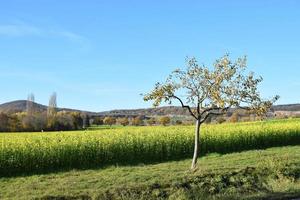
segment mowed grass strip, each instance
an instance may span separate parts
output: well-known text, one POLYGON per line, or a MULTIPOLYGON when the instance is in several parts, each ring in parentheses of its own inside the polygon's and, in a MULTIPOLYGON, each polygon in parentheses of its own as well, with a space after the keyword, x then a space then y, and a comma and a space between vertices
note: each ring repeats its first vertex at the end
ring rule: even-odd
MULTIPOLYGON (((193 153, 194 130, 194 126, 171 126, 167 127, 118 127, 110 129, 104 129, 85 131, 61 132, 27 133, 0 133, 0 176, 8 176, 26 173, 46 172, 46 171, 100 167, 108 165, 121 165, 143 163, 151 163, 189 158, 193 153)), ((289 120, 228 124, 214 125, 207 125, 202 128, 201 133, 201 155, 214 152, 219 153, 226 153, 254 149, 261 149, 270 147, 300 144, 300 119, 290 119, 289 120)))

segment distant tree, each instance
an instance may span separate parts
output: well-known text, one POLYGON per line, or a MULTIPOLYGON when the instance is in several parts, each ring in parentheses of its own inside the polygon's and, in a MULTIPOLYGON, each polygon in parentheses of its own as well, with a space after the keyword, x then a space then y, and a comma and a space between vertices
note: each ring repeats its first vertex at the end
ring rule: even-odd
POLYGON ((9 131, 9 116, 7 114, 1 113, 0 114, 0 131, 2 132, 9 131))
POLYGON ((71 112, 70 115, 72 116, 73 120, 73 126, 75 130, 81 129, 83 126, 83 119, 81 115, 81 113, 77 112, 71 112))
POLYGON ((141 117, 138 116, 138 117, 133 118, 131 122, 133 126, 139 126, 143 125, 143 121, 141 117))
POLYGON ((90 127, 91 123, 90 125, 90 120, 91 120, 89 115, 86 115, 85 122, 85 128, 90 127))
POLYGON ((241 121, 243 122, 247 122, 251 121, 251 120, 249 116, 246 116, 242 118, 241 121))
POLYGON ((155 124, 156 122, 155 118, 151 117, 153 118, 151 118, 147 120, 147 124, 151 126, 155 124))
POLYGON ((47 112, 47 116, 50 117, 54 116, 57 111, 56 108, 57 110, 57 96, 55 92, 50 96, 49 103, 47 112))
POLYGON ((93 124, 98 125, 103 125, 103 119, 100 117, 95 117, 93 121, 93 124))
POLYGON ((216 119, 218 124, 222 124, 222 123, 226 122, 226 120, 224 116, 218 116, 216 119))
MULTIPOLYGON (((9 115, 9 126, 8 131, 12 132, 23 131, 21 122, 16 114, 11 114, 13 115, 9 115)), ((25 114, 24 116, 26 116, 25 114)))
POLYGON ((238 112, 234 112, 231 116, 229 120, 231 123, 235 123, 239 121, 239 113, 238 112))
POLYGON ((35 98, 33 93, 32 93, 28 95, 26 109, 27 115, 31 115, 35 112, 34 110, 34 106, 35 98))
POLYGON ((246 58, 240 58, 234 62, 230 60, 228 54, 215 61, 214 70, 203 65, 199 65, 195 58, 187 58, 187 66, 185 70, 178 69, 174 71, 166 81, 165 83, 157 83, 152 91, 144 96, 144 100, 147 101, 152 100, 154 106, 159 106, 162 102, 166 102, 170 104, 175 100, 179 102, 183 108, 187 109, 196 122, 195 129, 195 137, 193 158, 191 168, 195 170, 198 157, 200 140, 200 127, 210 115, 222 115, 228 111, 231 107, 236 107, 253 110, 259 115, 263 115, 269 110, 271 106, 279 97, 277 96, 270 100, 262 100, 262 99, 258 90, 258 84, 262 81, 262 77, 256 78, 253 73, 245 74, 247 65, 246 58), (182 98, 179 94, 184 96, 182 98))
POLYGON ((33 127, 34 131, 41 131, 45 129, 47 124, 47 118, 46 113, 35 113, 34 116, 34 120, 33 127))
POLYGON ((176 120, 175 123, 177 125, 182 125, 184 123, 180 120, 176 120))
POLYGON ((105 124, 111 126, 116 123, 116 119, 113 117, 108 117, 110 116, 106 117, 105 117, 103 121, 104 123, 105 124))
POLYGON ((125 126, 129 125, 129 121, 127 117, 123 117, 125 118, 121 118, 117 121, 123 126, 125 126))
POLYGON ((0 132, 5 132, 3 131, 9 132, 32 131, 41 131, 45 130, 52 131, 75 130, 82 129, 83 121, 80 113, 76 112, 71 112, 61 111, 50 117, 47 117, 47 112, 36 112, 32 115, 28 115, 27 112, 21 112, 14 114, 6 114, 0 113, 0 132))
POLYGON ((47 113, 47 124, 45 130, 52 131, 59 131, 59 124, 57 116, 55 115, 51 116, 53 115, 49 116, 47 113))
POLYGON ((73 130, 75 129, 72 116, 67 112, 65 111, 61 111, 57 113, 54 118, 55 118, 55 126, 54 130, 64 131, 67 130, 73 130))
POLYGON ((33 130, 31 131, 35 131, 34 128, 34 116, 30 115, 26 115, 23 119, 22 117, 22 122, 21 120, 23 130, 28 131, 33 130))
POLYGON ((161 125, 165 126, 169 124, 171 120, 170 121, 170 117, 166 116, 164 116, 160 118, 159 121, 161 125))
POLYGON ((83 123, 83 127, 82 128, 84 129, 90 126, 90 118, 88 114, 84 113, 82 115, 83 123))
POLYGON ((29 115, 23 116, 23 118, 20 114, 19 120, 21 121, 22 126, 22 130, 27 131, 40 131, 46 128, 47 124, 47 118, 45 114, 41 113, 36 113, 33 115, 29 115))

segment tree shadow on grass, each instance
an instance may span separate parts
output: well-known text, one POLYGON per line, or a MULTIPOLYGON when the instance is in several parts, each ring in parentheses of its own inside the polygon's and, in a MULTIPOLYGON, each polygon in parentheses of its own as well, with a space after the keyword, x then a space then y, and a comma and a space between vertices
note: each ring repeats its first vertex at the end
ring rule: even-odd
MULTIPOLYGON (((218 196, 217 200, 238 200, 242 199, 251 200, 296 200, 300 199, 300 192, 298 193, 276 193, 266 194, 261 196, 251 197, 244 197, 237 195, 228 196, 226 195, 222 196, 218 196)), ((88 195, 68 196, 59 195, 61 196, 55 196, 48 195, 37 199, 42 200, 90 200, 94 199, 90 196, 88 195)), ((110 197, 99 196, 96 199, 110 200, 117 199, 117 197, 115 198, 110 196, 110 197)), ((204 200, 210 200, 214 199, 215 200, 216 198, 204 195, 202 199, 200 196, 199 200, 203 199, 204 200)), ((139 198, 138 196, 134 196, 135 198, 133 199, 145 199, 145 197, 143 197, 139 198)), ((153 199, 153 197, 149 197, 149 199, 153 199)), ((195 199, 193 198, 186 198, 189 199, 195 199)), ((127 197, 130 198, 130 196, 127 197)), ((160 198, 163 199, 165 198, 160 198)))
POLYGON ((296 192, 281 192, 265 194, 258 197, 256 196, 247 198, 247 200, 296 200, 300 199, 300 191, 296 192))
POLYGON ((3 174, 0 174, 0 179, 3 178, 9 178, 26 177, 36 175, 45 175, 55 173, 60 173, 69 172, 73 170, 78 170, 82 171, 89 170, 97 170, 106 169, 112 167, 141 167, 147 165, 151 165, 160 164, 166 162, 180 161, 188 158, 190 157, 185 157, 187 158, 178 158, 162 160, 154 161, 156 160, 148 161, 141 161, 137 160, 136 162, 130 161, 132 162, 117 162, 98 165, 83 166, 65 167, 56 168, 44 169, 39 170, 37 169, 32 171, 22 172, 15 172, 3 174))

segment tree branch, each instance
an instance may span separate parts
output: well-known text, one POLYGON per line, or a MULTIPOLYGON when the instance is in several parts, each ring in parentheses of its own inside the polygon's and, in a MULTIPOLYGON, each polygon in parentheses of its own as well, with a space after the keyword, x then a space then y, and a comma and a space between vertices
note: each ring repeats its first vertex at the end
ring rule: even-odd
POLYGON ((200 122, 201 124, 205 122, 210 115, 222 115, 226 113, 226 111, 231 107, 226 107, 224 108, 212 108, 206 109, 206 112, 208 112, 202 120, 200 120, 200 122), (217 113, 213 112, 209 112, 209 110, 215 110, 217 109, 221 110, 221 111, 217 113))
POLYGON ((230 108, 228 107, 223 108, 219 107, 213 107, 205 109, 201 112, 201 116, 202 115, 210 111, 217 110, 226 110, 230 108))
POLYGON ((173 96, 169 96, 176 99, 180 102, 182 107, 185 108, 187 108, 190 114, 197 120, 198 120, 198 118, 192 111, 190 107, 191 106, 184 105, 183 101, 178 97, 174 95, 173 96))

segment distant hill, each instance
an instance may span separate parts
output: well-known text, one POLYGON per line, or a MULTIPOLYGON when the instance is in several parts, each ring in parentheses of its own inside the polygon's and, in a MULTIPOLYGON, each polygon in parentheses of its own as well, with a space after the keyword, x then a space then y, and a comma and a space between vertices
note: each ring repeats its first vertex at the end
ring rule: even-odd
MULTIPOLYGON (((0 105, 0 112, 5 113, 11 114, 19 112, 25 112, 27 107, 27 101, 25 100, 16 100, 18 101, 14 101, 6 103, 0 105)), ((34 102, 33 105, 34 110, 37 112, 43 112, 47 111, 48 106, 47 106, 40 104, 34 102)), ((68 111, 72 111, 83 112, 93 115, 91 114, 96 114, 96 113, 85 111, 78 110, 74 109, 64 108, 58 108, 58 111, 64 111, 62 110, 68 111)))
MULTIPOLYGON (((17 100, 19 101, 14 101, 6 103, 0 105, 0 112, 5 113, 11 114, 19 112, 24 112, 26 111, 27 101, 25 100, 17 100)), ((47 106, 42 105, 40 104, 34 103, 34 109, 39 112, 42 112, 47 110, 47 106)))
MULTIPOLYGON (((168 106, 164 107, 153 108, 137 109, 125 109, 115 110, 100 112, 93 112, 67 108, 58 108, 59 111, 65 110, 66 111, 75 111, 79 112, 86 113, 92 116, 110 116, 121 117, 128 116, 126 117, 143 116, 161 116, 165 115, 176 116, 188 116, 189 114, 187 110, 177 106, 168 106)), ((19 101, 14 101, 6 103, 0 105, 0 112, 7 113, 25 112, 26 110, 27 100, 17 100, 19 101)), ((276 105, 272 107, 271 112, 274 113, 281 112, 290 114, 294 112, 299 114, 300 110, 300 104, 288 104, 286 105, 276 105)), ((34 103, 34 109, 39 112, 47 111, 47 106, 38 103, 34 103)))
MULTIPOLYGON (((125 109, 100 112, 93 112, 67 108, 58 108, 58 111, 74 111, 79 112, 86 113, 93 116, 110 116, 121 117, 128 116, 126 117, 143 116, 153 116, 160 115, 158 116, 169 115, 188 115, 188 111, 185 110, 180 107, 173 106, 169 106, 167 107, 152 108, 142 109, 125 109)), ((0 105, 0 112, 5 113, 11 114, 19 112, 25 112, 27 107, 27 101, 25 100, 16 100, 18 101, 14 101, 6 103, 0 105)), ((33 106, 36 112, 43 112, 47 111, 47 106, 41 104, 35 103, 33 103, 33 106)))
POLYGON ((286 111, 295 112, 299 112, 300 110, 300 104, 288 104, 284 105, 277 105, 272 107, 272 110, 275 111, 286 111))
MULTIPOLYGON (((182 108, 183 107, 175 106, 167 106, 165 107, 152 108, 140 109, 129 109, 113 110, 104 112, 100 112, 97 114, 102 115, 114 115, 112 116, 121 115, 136 115, 155 116, 160 116, 164 115, 179 116, 177 115, 184 116, 188 116, 189 114, 187 110, 182 108)), ((300 104, 289 104, 285 105, 276 105, 272 107, 270 112, 273 113, 279 112, 288 113, 294 113, 292 112, 299 113, 300 111, 300 104)), ((233 109, 232 109, 228 111, 233 113, 234 109, 233 109)))
POLYGON ((131 116, 155 116, 172 115, 176 116, 177 115, 189 115, 188 111, 187 110, 182 108, 183 107, 175 106, 166 106, 164 107, 153 108, 139 109, 124 109, 107 111, 97 113, 100 115, 111 115, 116 116, 120 115, 131 116))

